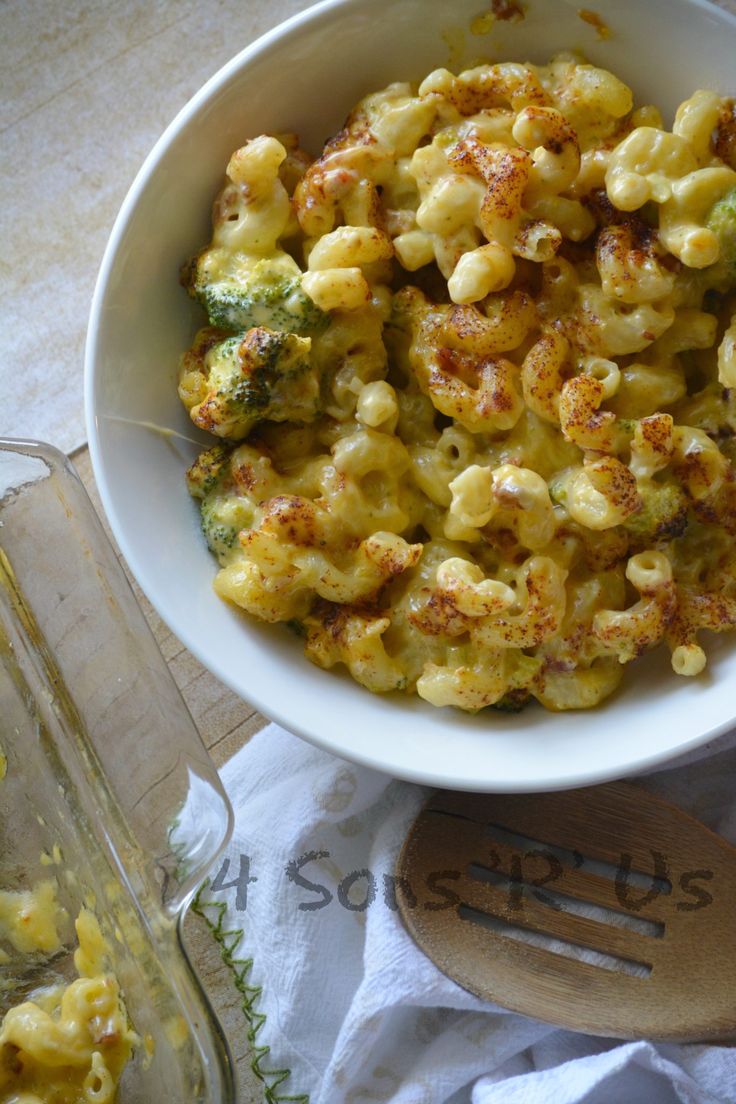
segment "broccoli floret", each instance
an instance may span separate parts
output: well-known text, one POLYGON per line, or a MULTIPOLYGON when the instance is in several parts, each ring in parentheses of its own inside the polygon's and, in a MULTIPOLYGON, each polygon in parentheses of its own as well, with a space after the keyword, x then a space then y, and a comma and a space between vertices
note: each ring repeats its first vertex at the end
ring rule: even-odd
POLYGON ((660 540, 670 540, 683 535, 688 525, 688 501, 683 491, 673 483, 652 484, 640 490, 643 502, 642 508, 626 520, 624 527, 636 545, 648 546, 660 540))
POLYGON ((254 327, 245 334, 228 338, 210 347, 193 370, 191 357, 186 358, 187 390, 179 390, 185 402, 190 395, 190 417, 201 429, 232 440, 243 440, 258 420, 306 422, 313 421, 319 412, 320 379, 310 360, 311 340, 291 333, 276 332, 263 327, 254 327), (198 387, 192 385, 192 372, 200 375, 198 387))
POLYGON ((718 266, 724 270, 732 280, 736 278, 736 186, 713 205, 706 221, 706 227, 716 235, 719 241, 720 251, 718 266))
POLYGON ((186 474, 187 487, 191 496, 202 500, 220 481, 230 456, 230 448, 223 444, 218 444, 202 452, 188 470, 186 474))
POLYGON ((531 695, 527 689, 515 689, 507 692, 505 695, 492 705, 492 708, 502 712, 514 714, 521 712, 527 706, 531 699, 531 695))
POLYGON ((540 657, 527 655, 519 651, 511 660, 510 679, 509 687, 504 695, 490 707, 496 710, 507 713, 520 713, 533 698, 529 688, 532 684, 540 669, 542 662, 540 657))
POLYGON ((301 271, 295 261, 286 253, 266 258, 255 258, 246 254, 236 254, 223 260, 222 250, 210 250, 201 255, 197 262, 184 270, 184 278, 192 295, 201 302, 207 312, 210 324, 234 331, 242 331, 259 325, 278 331, 306 334, 318 333, 327 326, 329 319, 301 289, 301 271))
POLYGON ((205 497, 201 505, 201 528, 210 549, 224 565, 227 561, 231 550, 238 547, 238 535, 244 529, 250 528, 253 523, 253 507, 250 501, 235 494, 225 495, 216 490, 205 497))
POLYGON ((191 495, 200 500, 200 525, 210 549, 224 565, 228 561, 231 550, 238 547, 238 536, 241 531, 252 527, 254 519, 254 507, 251 500, 239 494, 237 485, 233 478, 231 463, 232 448, 218 443, 211 448, 203 451, 187 472, 187 486, 191 495))

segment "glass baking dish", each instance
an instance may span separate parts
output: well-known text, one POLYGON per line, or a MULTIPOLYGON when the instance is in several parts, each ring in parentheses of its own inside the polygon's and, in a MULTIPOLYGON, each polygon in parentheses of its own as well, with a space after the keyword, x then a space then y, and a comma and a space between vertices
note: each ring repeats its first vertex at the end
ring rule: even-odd
MULTIPOLYGON (((127 1104, 151 1104, 155 1101, 224 1104, 234 1100, 232 1065, 226 1043, 186 957, 181 937, 182 918, 194 892, 229 838, 233 814, 218 777, 84 489, 68 461, 55 450, 40 444, 0 440, 0 891, 25 891, 52 879, 63 914, 60 949, 22 953, 0 938, 0 1016, 41 987, 74 979, 75 919, 83 905, 92 910, 99 922, 133 1027, 141 1042, 123 1073, 117 1098, 127 1104)), ((176 550, 152 547, 151 555, 171 557, 174 570, 176 550)))

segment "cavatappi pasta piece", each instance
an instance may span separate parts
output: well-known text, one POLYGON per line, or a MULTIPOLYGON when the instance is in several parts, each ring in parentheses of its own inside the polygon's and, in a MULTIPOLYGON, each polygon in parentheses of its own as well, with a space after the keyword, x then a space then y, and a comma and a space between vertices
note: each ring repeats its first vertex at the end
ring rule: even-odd
POLYGON ((392 628, 392 638, 398 635, 401 640, 402 653, 413 674, 414 682, 419 677, 426 661, 444 662, 447 647, 455 637, 462 636, 470 630, 470 618, 458 610, 444 590, 437 586, 437 573, 444 563, 458 561, 478 567, 463 557, 468 553, 462 544, 442 538, 428 540, 415 569, 401 579, 401 593, 396 606, 397 617, 392 628))
POLYGON ((659 245, 655 232, 645 224, 636 224, 632 222, 604 227, 598 235, 596 247, 596 263, 604 293, 615 300, 634 304, 659 300, 671 294, 675 280, 675 273, 661 264, 666 252, 659 245))
POLYGON ((623 137, 629 129, 626 120, 633 107, 633 97, 630 88, 610 71, 582 62, 574 54, 563 53, 552 59, 548 66, 539 69, 541 81, 554 104, 574 129, 581 148, 610 147, 614 139, 623 137))
POLYGON ((603 380, 591 372, 584 372, 566 381, 563 385, 559 399, 559 415, 560 425, 565 438, 583 449, 609 453, 613 451, 616 443, 616 416, 611 411, 599 409, 607 396, 607 379, 612 378, 613 394, 618 384, 618 368, 612 361, 598 360, 598 365, 611 365, 611 370, 603 380))
POLYGON ((370 119, 370 131, 381 146, 391 149, 397 158, 409 156, 419 145, 424 136, 428 134, 435 120, 436 105, 432 100, 417 97, 410 84, 397 82, 391 85, 384 91, 368 97, 364 102, 366 114, 370 119))
POLYGON ((420 95, 435 96, 448 103, 460 116, 471 116, 485 109, 508 105, 515 113, 531 103, 547 104, 549 100, 539 76, 533 67, 512 62, 505 62, 495 65, 482 65, 462 72, 456 77, 446 69, 437 69, 430 73, 419 86, 420 95))
POLYGON ((409 169, 416 182, 419 203, 415 216, 417 227, 428 234, 448 238, 466 225, 477 224, 485 191, 482 181, 462 172, 462 167, 458 160, 453 163, 448 158, 448 150, 435 141, 414 151, 409 169))
POLYGON ((483 182, 469 175, 461 176, 447 160, 447 150, 433 142, 416 150, 406 169, 414 183, 416 199, 413 203, 411 219, 396 224, 399 231, 394 243, 397 257, 411 272, 435 260, 440 271, 446 279, 450 278, 463 255, 476 249, 483 241, 478 225, 480 208, 484 192, 483 182))
POLYGON ((441 605, 452 605, 459 613, 468 618, 484 617, 510 610, 516 603, 516 595, 512 588, 496 580, 484 578, 482 570, 478 565, 459 558, 453 558, 443 562, 437 570, 437 590, 441 598, 441 605))
POLYGON ((700 168, 711 163, 714 155, 713 142, 713 134, 721 117, 724 104, 724 100, 714 92, 703 90, 698 90, 678 107, 672 129, 673 133, 685 139, 694 155, 700 168))
POLYGON ((673 650, 671 660, 673 669, 677 674, 687 677, 693 677, 699 675, 705 668, 707 661, 705 653, 701 647, 695 643, 677 645, 673 650))
POLYGON ((445 348, 425 373, 424 365, 418 366, 417 377, 423 381, 430 398, 437 411, 454 420, 472 432, 489 432, 511 428, 522 414, 522 402, 516 383, 518 373, 513 362, 503 357, 487 356, 478 364, 471 355, 445 348))
POLYGON ((682 306, 677 309, 671 326, 653 343, 646 353, 646 358, 658 366, 679 365, 678 357, 680 353, 701 349, 709 349, 715 345, 718 325, 718 319, 712 314, 697 308, 682 306))
POLYGON ((661 241, 671 253, 690 268, 702 269, 714 264, 719 259, 720 245, 717 234, 705 225, 709 213, 715 204, 719 200, 736 186, 736 171, 721 165, 696 170, 673 183, 670 197, 662 204, 659 223, 661 241))
POLYGON ((11 1104, 39 1104, 44 1100, 72 1104, 113 1104, 122 1072, 139 1040, 129 1024, 116 977, 105 971, 104 941, 97 920, 91 912, 83 908, 76 922, 79 945, 74 957, 79 977, 70 983, 42 991, 35 1000, 29 1000, 9 1010, 0 1023, 0 1099, 11 1104))
POLYGON ((560 111, 550 107, 531 105, 521 110, 516 117, 512 131, 513 138, 520 146, 531 154, 532 162, 529 173, 527 200, 543 195, 558 195, 572 185, 580 170, 580 150, 576 132, 560 111))
POLYGON ((453 425, 443 430, 441 434, 436 434, 432 444, 417 444, 409 446, 412 463, 411 469, 412 477, 421 492, 430 502, 442 507, 449 507, 452 499, 451 482, 470 466, 475 456, 475 441, 473 435, 461 426, 453 425))
POLYGON ((421 512, 421 503, 408 477, 411 464, 409 453, 398 437, 362 427, 355 432, 340 438, 333 447, 333 466, 325 468, 321 490, 326 506, 337 527, 349 536, 366 536, 378 529, 401 533, 418 523, 421 512))
POLYGON ((421 553, 421 544, 410 545, 401 537, 393 533, 376 531, 355 546, 348 536, 336 530, 331 513, 308 499, 295 496, 279 495, 264 505, 260 525, 240 532, 243 557, 231 560, 218 575, 215 584, 218 594, 269 622, 304 617, 309 596, 314 595, 335 603, 355 603, 370 598, 390 580, 415 564, 421 553))
POLYGON ((473 137, 461 140, 449 155, 449 160, 459 173, 474 173, 484 181, 485 188, 478 214, 479 226, 488 242, 496 242, 512 251, 522 218, 522 200, 529 181, 529 175, 532 162, 528 154, 523 149, 510 147, 499 149, 487 146, 473 137))
POLYGON ((380 261, 390 259, 393 255, 393 248, 390 240, 384 232, 374 227, 350 226, 342 226, 316 240, 310 249, 308 255, 308 267, 310 271, 321 271, 336 268, 358 267, 380 261))
POLYGON ((370 287, 359 267, 343 267, 304 273, 301 282, 302 289, 322 311, 338 310, 351 311, 364 307, 370 302, 371 296, 370 287))
POLYGON ((543 670, 534 681, 533 693, 543 706, 554 712, 594 708, 613 693, 619 685, 623 676, 623 665, 613 658, 599 657, 592 661, 588 667, 577 663, 573 669, 557 669, 551 666, 543 670))
POLYGON ((590 708, 615 690, 625 664, 662 639, 670 646, 676 672, 696 676, 706 662, 697 631, 736 625, 736 536, 734 290, 736 277, 736 131, 732 101, 702 89, 681 105, 669 131, 655 106, 635 107, 630 89, 614 75, 567 53, 542 66, 509 62, 479 65, 458 74, 438 68, 417 85, 398 82, 363 98, 313 162, 292 135, 258 136, 234 153, 214 212, 212 242, 183 270, 183 281, 210 318, 181 363, 179 394, 197 425, 221 440, 191 467, 187 482, 201 505, 202 529, 220 564, 216 592, 263 620, 300 622, 309 657, 324 667, 341 664, 371 690, 415 692, 437 706, 516 708, 531 696, 551 710, 590 708))
POLYGON ((387 261, 394 255, 390 238, 382 231, 374 227, 342 226, 320 238, 313 244, 308 254, 308 271, 302 278, 301 285, 303 290, 321 310, 354 310, 367 305, 372 297, 371 285, 366 277, 365 266, 375 266, 377 262, 387 261))
POLYGON ((731 469, 729 462, 719 449, 717 444, 703 431, 693 427, 675 426, 672 432, 672 443, 673 447, 671 466, 689 496, 696 500, 703 500, 718 492, 731 469))
POLYGON ((697 676, 705 668, 707 660, 703 649, 697 640, 697 634, 702 630, 717 632, 728 631, 736 627, 736 599, 721 593, 698 592, 690 586, 678 586, 676 611, 668 627, 667 642, 672 652, 671 660, 674 672, 689 677, 697 676))
POLYGON ((474 354, 479 357, 512 351, 519 347, 536 324, 536 311, 532 298, 525 291, 512 291, 486 297, 481 309, 458 305, 432 318, 430 325, 438 327, 438 339, 449 348, 474 354))
POLYGON ((459 259, 448 281, 448 288, 452 301, 459 304, 474 303, 484 299, 492 293, 504 289, 510 284, 515 272, 515 265, 511 251, 496 242, 491 242, 463 254, 459 259))
POLYGON ((564 582, 568 573, 549 557, 540 555, 529 558, 516 572, 518 613, 513 611, 487 616, 477 623, 474 630, 477 641, 486 646, 521 648, 530 648, 542 643, 557 632, 564 616, 566 597, 564 582))
POLYGON ((641 126, 632 131, 616 148, 610 156, 605 181, 607 195, 614 206, 622 211, 635 211, 651 200, 661 204, 670 198, 674 183, 698 168, 696 155, 685 138, 653 127, 641 126))
MULTIPOLYGON (((333 230, 344 205, 349 204, 362 181, 370 182, 369 195, 375 196, 374 189, 390 176, 393 162, 392 151, 382 147, 377 142, 363 143, 350 141, 352 136, 344 131, 308 169, 295 188, 293 200, 299 226, 307 238, 317 238, 333 230)), ((374 218, 378 218, 380 207, 375 201, 372 208, 374 218)))
POLYGON ((598 566, 593 573, 581 572, 579 565, 566 580, 566 609, 559 632, 543 643, 537 651, 540 666, 534 680, 534 693, 546 707, 555 710, 593 707, 617 687, 623 675, 623 667, 616 658, 605 654, 603 648, 592 632, 593 618, 598 610, 623 606, 625 599, 624 573, 618 562, 622 556, 619 549, 615 564, 598 566))
POLYGON ((329 327, 313 341, 311 361, 321 380, 325 415, 341 424, 351 421, 355 412, 359 395, 364 384, 384 380, 387 367, 387 353, 382 337, 386 314, 382 301, 374 297, 364 309, 347 312, 337 311, 333 314, 329 327))
POLYGON ((214 222, 213 246, 267 255, 275 249, 276 243, 286 228, 290 214, 289 196, 279 177, 279 169, 288 154, 277 138, 261 135, 233 153, 227 167, 227 176, 230 182, 219 199, 214 222))
MULTIPOLYGON (((580 282, 580 277, 573 264, 558 255, 552 260, 541 265, 541 289, 537 299, 537 311, 540 317, 545 323, 559 331, 561 321, 574 314, 578 306, 580 282)), ((577 333, 572 333, 574 339, 577 333)))
POLYGON ((635 477, 629 468, 614 457, 605 457, 587 463, 580 469, 568 476, 565 486, 566 507, 571 517, 580 525, 596 531, 609 529, 621 524, 640 509, 642 504, 635 477))
POLYGON ((552 540, 556 526, 554 510, 546 482, 537 472, 510 464, 505 464, 493 470, 474 465, 467 468, 449 484, 452 497, 450 512, 464 528, 475 529, 482 528, 492 523, 492 527, 513 531, 522 547, 532 550, 542 549, 552 540))
POLYGON ((390 626, 390 618, 369 610, 354 609, 349 606, 325 603, 317 606, 304 622, 307 635, 305 649, 306 655, 322 668, 330 668, 341 662, 345 665, 354 679, 371 691, 380 692, 405 689, 406 678, 397 662, 388 655, 382 638, 390 626))
MULTIPOLYGON (((533 224, 554 228, 559 232, 560 237, 568 239, 572 242, 581 242, 588 238, 596 228, 595 218, 589 210, 579 201, 566 196, 542 194, 533 200, 525 199, 526 213, 533 224)), ((548 246, 547 251, 551 254, 556 254, 562 243, 556 234, 551 233, 548 228, 547 233, 548 246)), ((528 253, 522 254, 519 250, 519 255, 523 255, 532 260, 551 261, 553 256, 542 257, 538 249, 535 255, 528 257, 528 253)))
POLYGON ((397 297, 397 316, 410 332, 412 339, 409 355, 409 362, 420 387, 430 398, 435 408, 473 433, 512 428, 523 410, 523 401, 517 386, 518 370, 514 363, 498 354, 512 349, 522 341, 532 323, 533 309, 528 297, 514 293, 512 297, 490 303, 487 315, 472 307, 444 307, 431 304, 417 289, 407 289, 397 297))
POLYGON ((393 433, 396 427, 399 411, 395 388, 385 381, 376 381, 364 384, 358 393, 356 409, 356 419, 366 426, 389 433, 393 433))
POLYGON ((632 419, 647 417, 674 405, 686 394, 686 382, 684 372, 678 363, 659 363, 651 365, 635 361, 620 369, 620 380, 617 392, 608 402, 608 406, 619 418, 632 419))
POLYGON ((417 682, 417 693, 425 700, 436 706, 452 706, 471 712, 475 712, 500 701, 510 690, 515 689, 512 673, 514 661, 518 658, 524 660, 523 654, 502 648, 488 649, 481 647, 474 641, 472 645, 449 648, 448 663, 441 665, 428 663, 417 682))
POLYGON ((455 516, 464 527, 475 529, 482 528, 491 520, 498 506, 494 495, 493 474, 492 469, 474 464, 464 469, 448 486, 451 493, 450 513, 455 516))
POLYGON ((643 302, 635 305, 623 303, 607 297, 602 288, 592 284, 583 284, 579 290, 579 320, 576 324, 586 332, 582 342, 586 351, 606 357, 622 356, 643 351, 670 328, 675 319, 675 309, 665 298, 655 302, 643 302))
POLYGON ((546 481, 536 471, 511 464, 505 464, 493 470, 493 493, 496 506, 491 522, 492 528, 512 529, 521 546, 532 551, 542 550, 552 541, 556 528, 556 520, 553 506, 546 481))
POLYGON ((544 333, 528 352, 521 366, 521 382, 524 399, 528 409, 538 416, 551 423, 559 425, 560 421, 559 407, 571 343, 557 330, 550 329, 544 333))
POLYGON ((521 222, 514 244, 514 251, 516 255, 526 260, 540 264, 552 260, 558 252, 562 243, 562 233, 560 229, 545 219, 536 219, 529 217, 524 217, 521 222))
POLYGON ((670 414, 656 414, 642 419, 637 422, 631 444, 631 456, 630 469, 637 480, 648 479, 668 465, 672 457, 674 449, 673 432, 673 420, 670 414))
POLYGON ((667 628, 675 613, 677 602, 670 561, 661 553, 652 551, 635 555, 629 559, 626 569, 626 577, 640 594, 639 600, 630 608, 622 610, 599 610, 593 618, 593 633, 608 652, 614 653, 621 663, 626 663, 663 639, 667 628))

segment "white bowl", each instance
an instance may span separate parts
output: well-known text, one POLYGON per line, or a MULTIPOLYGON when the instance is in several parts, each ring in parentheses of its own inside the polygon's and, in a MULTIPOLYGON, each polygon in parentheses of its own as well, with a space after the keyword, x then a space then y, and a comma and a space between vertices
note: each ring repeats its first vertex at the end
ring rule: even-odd
POLYGON ((334 753, 406 779, 472 791, 532 791, 577 786, 642 770, 696 746, 731 725, 736 715, 732 686, 736 671, 736 652, 725 639, 712 640, 708 675, 691 681, 672 675, 667 657, 657 653, 627 669, 623 690, 594 712, 552 714, 534 707, 515 717, 488 710, 474 717, 396 695, 375 697, 343 675, 312 667, 286 629, 257 625, 220 601, 211 590, 216 566, 200 535, 197 508, 186 492, 183 473, 199 449, 150 429, 151 423, 199 439, 176 395, 177 360, 203 316, 177 283, 179 264, 209 240, 209 210, 231 151, 256 133, 297 130, 307 149, 318 150, 360 96, 397 79, 417 79, 442 63, 456 67, 488 50, 494 57, 542 62, 561 49, 580 47, 593 62, 607 66, 633 87, 639 103, 655 102, 669 113, 698 86, 735 92, 736 18, 696 0, 597 0, 595 6, 614 33, 604 42, 578 16, 578 0, 530 0, 522 23, 497 23, 490 38, 478 38, 460 33, 485 5, 473 0, 329 0, 289 20, 238 55, 200 90, 157 142, 129 192, 111 234, 92 305, 86 357, 86 405, 90 448, 100 494, 118 543, 146 595, 177 636, 216 676, 274 720, 334 753))

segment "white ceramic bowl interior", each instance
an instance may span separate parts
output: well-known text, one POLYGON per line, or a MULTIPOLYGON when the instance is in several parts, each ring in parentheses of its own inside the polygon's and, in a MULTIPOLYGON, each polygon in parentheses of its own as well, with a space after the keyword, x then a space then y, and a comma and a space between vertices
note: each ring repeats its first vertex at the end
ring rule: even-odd
POLYGON ((336 754, 403 778, 466 790, 525 791, 571 787, 636 772, 689 749, 728 727, 735 716, 736 651, 722 638, 709 641, 709 674, 693 681, 674 677, 666 655, 654 655, 629 668, 623 690, 597 711, 554 715, 534 707, 514 717, 487 710, 475 718, 398 695, 373 696, 342 674, 315 669, 302 655, 300 643, 284 629, 257 625, 216 599, 211 586, 216 566, 200 535, 197 508, 187 495, 182 474, 206 439, 192 427, 176 395, 177 360, 204 317, 178 284, 178 266, 210 239, 209 212, 231 151, 258 133, 297 130, 306 148, 317 152, 361 95, 399 79, 418 79, 439 64, 456 69, 479 56, 545 62, 556 51, 579 47, 593 62, 609 67, 632 86, 639 103, 655 102, 671 116, 677 104, 699 86, 736 93, 736 19, 707 4, 683 0, 622 0, 594 4, 613 32, 605 42, 578 16, 578 0, 529 0, 523 23, 497 22, 489 35, 480 38, 467 32, 471 18, 487 5, 470 0, 327 0, 288 21, 237 56, 199 91, 158 141, 130 190, 110 237, 93 302, 87 347, 86 396, 89 441, 100 494, 119 545, 146 595, 177 636, 215 675, 273 719, 336 754), (191 439, 191 444, 151 427, 169 428, 191 439))

